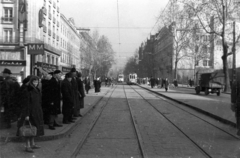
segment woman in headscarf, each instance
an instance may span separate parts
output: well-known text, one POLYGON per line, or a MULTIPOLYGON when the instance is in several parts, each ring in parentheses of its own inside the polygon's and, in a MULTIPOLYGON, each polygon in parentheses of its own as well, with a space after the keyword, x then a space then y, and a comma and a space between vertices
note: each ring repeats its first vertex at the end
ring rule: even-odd
MULTIPOLYGON (((44 135, 44 127, 43 114, 41 104, 41 93, 38 87, 39 83, 39 78, 36 76, 29 76, 24 82, 21 89, 21 93, 20 94, 21 98, 19 101, 22 107, 22 110, 20 119, 18 122, 18 130, 17 135, 19 135, 19 128, 25 124, 26 123, 31 123, 31 125, 36 127, 37 128, 37 132, 36 136, 40 136, 44 135)), ((36 149, 41 148, 35 144, 34 137, 25 137, 26 139, 26 152, 33 152, 33 149, 36 149)))

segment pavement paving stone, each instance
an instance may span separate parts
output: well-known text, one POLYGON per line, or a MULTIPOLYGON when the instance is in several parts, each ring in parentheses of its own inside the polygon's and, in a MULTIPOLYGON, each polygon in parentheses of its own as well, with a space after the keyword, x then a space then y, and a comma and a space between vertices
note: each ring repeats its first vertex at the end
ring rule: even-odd
MULTIPOLYGON (((158 110, 164 113, 168 113, 168 115, 164 115, 168 118, 183 131, 200 146, 212 156, 215 157, 229 157, 227 156, 235 157, 239 155, 240 151, 240 141, 230 135, 229 135, 207 123, 173 106, 167 102, 163 101, 149 100, 148 101, 152 103, 158 110)), ((149 93, 147 94, 141 91, 138 91, 143 95, 148 97, 145 98, 148 98, 149 93)))
POLYGON ((104 157, 102 158, 109 157, 140 157, 140 152, 136 135, 131 120, 130 113, 127 106, 125 97, 122 89, 119 89, 123 86, 119 85, 115 92, 113 94, 107 105, 103 111, 102 114, 91 132, 87 139, 87 140, 79 152, 78 157, 104 157))
POLYGON ((134 115, 137 121, 142 138, 145 145, 144 148, 147 153, 150 157, 167 157, 171 156, 182 157, 203 157, 202 153, 181 133, 173 126, 163 117, 157 113, 154 109, 147 105, 145 101, 138 95, 138 99, 132 99, 132 98, 130 93, 131 89, 127 89, 127 94, 131 99, 129 99, 130 104, 133 110, 134 115))

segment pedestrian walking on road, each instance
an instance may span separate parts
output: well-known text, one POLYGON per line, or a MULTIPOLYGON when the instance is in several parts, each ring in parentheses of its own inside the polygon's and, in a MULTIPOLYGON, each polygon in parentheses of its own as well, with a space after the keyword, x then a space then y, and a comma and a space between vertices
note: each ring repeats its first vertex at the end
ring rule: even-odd
MULTIPOLYGON (((21 116, 18 122, 18 128, 17 135, 21 134, 19 132, 19 128, 25 124, 26 123, 36 127, 37 131, 36 136, 42 136, 43 134, 44 136, 44 125, 42 108, 41 103, 42 102, 40 89, 38 88, 39 82, 39 78, 36 76, 29 76, 24 82, 24 83, 21 88, 20 96, 21 100, 19 100, 22 109, 21 114, 21 116)), ((35 144, 34 138, 35 136, 30 136, 32 137, 25 137, 26 139, 26 152, 33 152, 33 149, 37 149, 41 147, 35 144)))
POLYGON ((151 88, 154 88, 155 84, 155 80, 152 76, 150 79, 151 88))
POLYGON ((61 88, 63 104, 62 108, 63 120, 63 124, 70 124, 72 122, 73 118, 72 119, 73 114, 74 102, 74 92, 72 82, 71 83, 72 79, 71 73, 67 73, 65 76, 65 78, 62 82, 61 88))
POLYGON ((91 87, 90 84, 90 78, 88 76, 84 79, 86 80, 84 81, 86 93, 88 94, 89 91, 91 87))
MULTIPOLYGON (((237 130, 237 136, 240 137, 240 81, 238 77, 238 80, 234 83, 233 84, 231 94, 231 102, 232 106, 231 104, 232 109, 235 113, 236 118, 237 130)), ((240 75, 237 76, 240 77, 240 75)))
POLYGON ((49 121, 48 126, 49 124, 49 129, 54 130, 55 130, 55 127, 61 127, 63 126, 59 124, 57 119, 59 114, 61 114, 61 90, 60 75, 58 75, 62 72, 60 70, 56 70, 53 72, 53 76, 49 81, 49 85, 48 83, 49 89, 48 87, 49 93, 49 102, 48 111, 50 115, 49 117, 49 121))
MULTIPOLYGON (((83 109, 84 107, 84 99, 85 95, 84 91, 83 82, 81 76, 82 78, 82 75, 79 71, 77 74, 77 81, 78 87, 78 91, 80 95, 79 94, 80 99, 79 97, 80 101, 80 109, 83 109)), ((79 110, 80 117, 82 117, 81 113, 79 110)))
POLYGON ((167 92, 169 88, 169 82, 167 77, 165 80, 165 91, 167 92))

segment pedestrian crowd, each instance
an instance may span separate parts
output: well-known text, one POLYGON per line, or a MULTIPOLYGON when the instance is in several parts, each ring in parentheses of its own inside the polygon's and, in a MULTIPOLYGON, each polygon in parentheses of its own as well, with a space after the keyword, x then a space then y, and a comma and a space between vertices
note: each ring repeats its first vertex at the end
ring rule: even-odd
MULTIPOLYGON (((55 70, 55 71, 44 75, 40 78, 33 75, 28 76, 23 80, 21 86, 14 76, 13 78, 10 70, 5 68, 0 79, 0 116, 1 120, 0 124, 0 128, 11 128, 11 123, 17 121, 17 136, 22 136, 26 135, 25 125, 33 127, 31 132, 36 134, 26 137, 26 152, 33 152, 33 149, 41 148, 35 144, 34 139, 35 136, 44 136, 44 124, 46 124, 50 130, 54 130, 58 127, 62 127, 62 124, 69 124, 74 123, 77 117, 82 117, 80 110, 84 107, 84 102, 85 92, 86 90, 87 95, 91 87, 90 79, 88 76, 83 80, 80 72, 77 72, 75 68, 72 68, 70 72, 66 74, 64 79, 62 81, 61 74, 62 74, 60 70, 55 70), (59 120, 58 114, 63 114, 63 119, 59 120), (84 83, 85 85, 85 91, 84 90, 84 83)), ((94 80, 95 92, 96 93, 100 92, 101 84, 100 76, 94 80)))

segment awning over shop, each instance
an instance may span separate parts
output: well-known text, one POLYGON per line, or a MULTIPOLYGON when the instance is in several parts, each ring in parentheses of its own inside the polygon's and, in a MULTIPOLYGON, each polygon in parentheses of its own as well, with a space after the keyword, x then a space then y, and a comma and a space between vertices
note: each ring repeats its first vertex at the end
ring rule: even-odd
POLYGON ((50 64, 39 62, 37 62, 36 65, 38 67, 35 67, 41 71, 41 72, 45 74, 48 73, 53 72, 59 68, 57 67, 59 66, 50 64))

